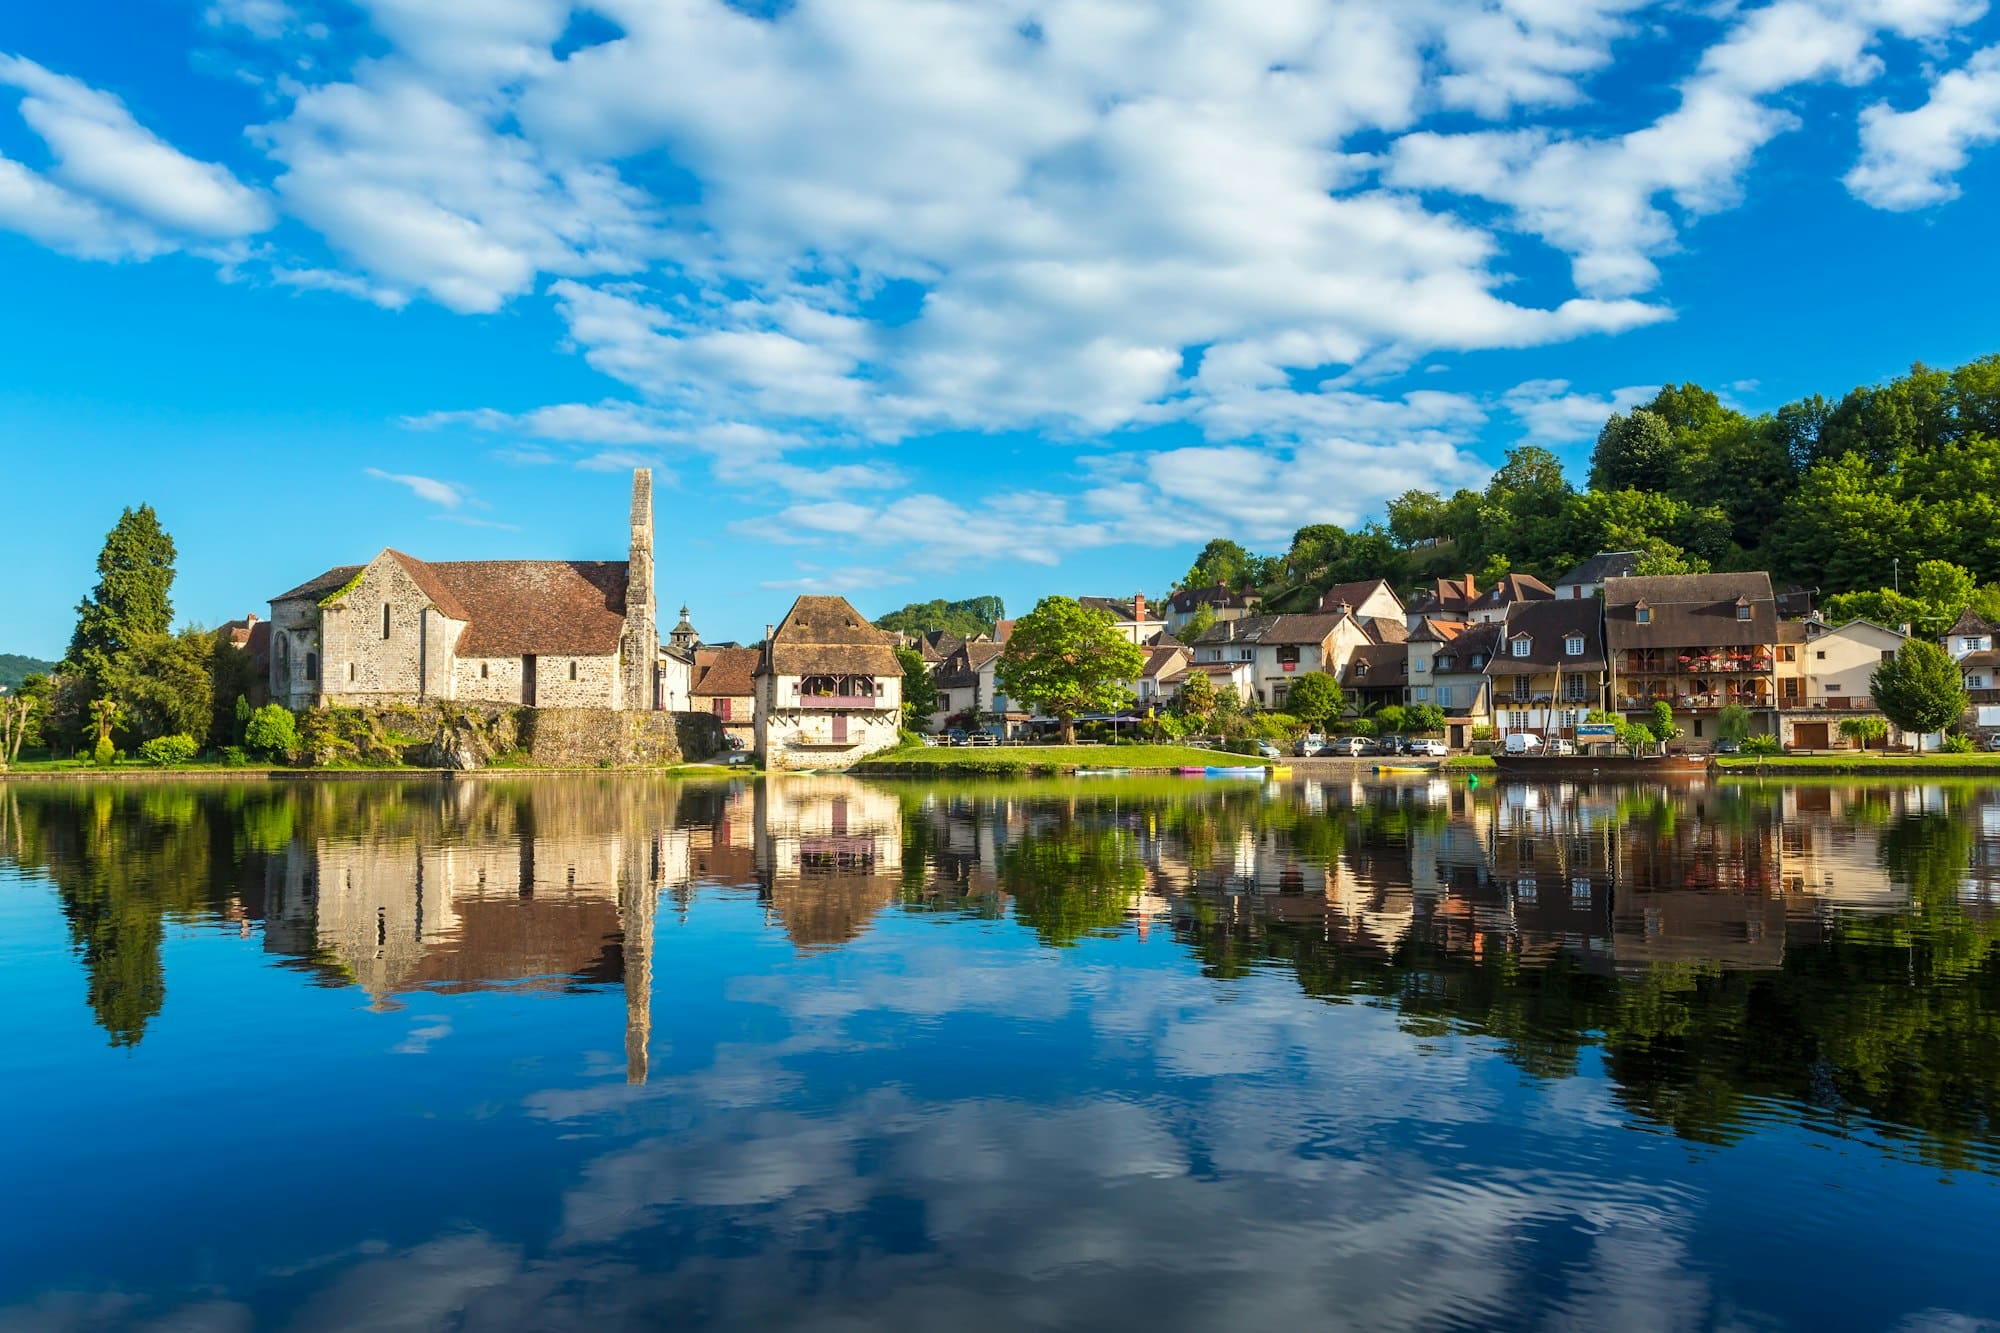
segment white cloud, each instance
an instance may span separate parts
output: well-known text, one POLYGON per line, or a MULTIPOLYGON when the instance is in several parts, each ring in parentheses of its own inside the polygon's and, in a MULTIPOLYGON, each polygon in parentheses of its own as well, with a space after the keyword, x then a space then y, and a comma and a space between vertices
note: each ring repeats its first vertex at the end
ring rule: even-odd
POLYGON ((908 571, 879 566, 850 565, 830 568, 801 563, 797 566, 798 574, 793 578, 762 581, 758 586, 764 590, 848 595, 854 592, 908 584, 915 580, 908 571))
POLYGON ((1780 0, 1742 13, 1723 39, 1704 53, 1695 71, 1680 86, 1679 104, 1650 125, 1612 138, 1583 138, 1537 128, 1445 134, 1424 130, 1399 138, 1384 163, 1389 181, 1407 188, 1458 193, 1490 200, 1511 209, 1515 225, 1571 255, 1578 288, 1598 297, 1626 296, 1651 289, 1660 279, 1653 258, 1674 248, 1679 228, 1659 202, 1667 197, 1689 217, 1719 211, 1736 203, 1753 156, 1774 137, 1800 124, 1793 114, 1764 100, 1788 88, 1813 83, 1863 84, 1878 75, 1882 61, 1870 50, 1882 29, 1904 37, 1935 36, 1984 8, 1961 0, 1921 0, 1913 5, 1892 5, 1883 0, 1780 0))
POLYGON ((1905 212, 1956 198, 1960 190, 1953 178, 1967 163, 1970 149, 2000 141, 2000 45, 1979 50, 1962 68, 1947 72, 1934 82, 1924 105, 1902 113, 1881 102, 1862 111, 1860 121, 1862 156, 1843 181, 1855 196, 1878 208, 1905 212))
POLYGON ((269 40, 279 38, 297 23, 298 15, 284 0, 214 0, 204 12, 204 21, 211 26, 221 28, 233 27, 240 28, 259 38, 269 40))
POLYGON ((1610 415, 1623 412, 1650 399, 1658 390, 1658 385, 1626 386, 1602 395, 1572 392, 1568 380, 1546 379, 1523 382, 1501 396, 1501 404, 1524 425, 1528 439, 1545 444, 1561 444, 1594 438, 1610 415))
POLYGON ((67 187, 171 232, 218 240, 242 237, 268 228, 275 219, 267 201, 219 166, 190 159, 140 125, 119 99, 20 57, 0 55, 0 82, 22 90, 21 116, 48 145, 55 160, 53 175, 67 187))
POLYGON ((364 473, 374 479, 392 482, 406 487, 418 498, 448 511, 456 511, 465 503, 467 496, 465 490, 457 484, 419 475, 392 473, 369 466, 364 473))
POLYGON ((0 157, 0 225, 50 248, 81 258, 107 260, 146 258, 173 249, 172 243, 150 228, 69 191, 8 158, 0 157))

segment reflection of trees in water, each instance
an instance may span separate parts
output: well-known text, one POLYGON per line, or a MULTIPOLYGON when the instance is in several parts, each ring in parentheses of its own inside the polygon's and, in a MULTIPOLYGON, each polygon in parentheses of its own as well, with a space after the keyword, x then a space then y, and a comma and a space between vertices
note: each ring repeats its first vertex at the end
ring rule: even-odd
POLYGON ((1147 876, 1134 835, 1126 829, 1064 812, 1052 819, 1036 822, 1000 855, 998 880, 1014 900, 1014 918, 1031 928, 1045 944, 1058 947, 1071 946, 1087 935, 1106 933, 1122 925, 1147 876))
POLYGON ((213 916, 243 920, 261 914, 261 871, 249 864, 264 854, 281 796, 239 788, 202 791, 148 784, 33 785, 0 792, 8 807, 9 838, 0 851, 22 868, 41 871, 53 881, 72 945, 86 972, 86 1002, 113 1045, 136 1046, 164 1004, 166 989, 161 953, 167 919, 213 916))

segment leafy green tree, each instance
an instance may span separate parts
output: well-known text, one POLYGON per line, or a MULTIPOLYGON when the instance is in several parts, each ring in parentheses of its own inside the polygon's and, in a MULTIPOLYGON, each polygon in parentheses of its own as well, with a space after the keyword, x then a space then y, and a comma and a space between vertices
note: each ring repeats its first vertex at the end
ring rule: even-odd
POLYGON ((1888 724, 1883 718, 1871 716, 1862 716, 1843 719, 1838 726, 1839 734, 1865 750, 1872 744, 1886 740, 1888 733, 1888 724))
POLYGON ((938 706, 938 693, 934 679, 921 654, 915 648, 901 647, 895 651, 903 670, 902 692, 904 724, 912 727, 928 719, 938 706))
POLYGON ((1204 602, 1196 606, 1181 632, 1182 640, 1190 642, 1205 633, 1216 623, 1217 614, 1212 604, 1204 602))
POLYGON ((1379 735, 1391 735, 1404 732, 1408 726, 1408 713, 1406 708, 1399 704, 1390 704, 1379 707, 1372 716, 1379 735))
POLYGON ((1749 710, 1739 703, 1731 703, 1720 710, 1716 719, 1717 736, 1721 740, 1740 743, 1750 734, 1751 720, 1749 710))
POLYGON ((875 623, 878 628, 915 636, 934 631, 942 631, 965 639, 994 634, 996 621, 1004 616, 1004 604, 999 597, 990 595, 955 601, 936 599, 923 603, 911 603, 878 619, 875 623))
POLYGON ((1252 579, 1254 556, 1237 542, 1223 538, 1215 538, 1204 547, 1182 581, 1182 587, 1192 589, 1219 584, 1234 588, 1246 586, 1252 579))
POLYGON ((1074 744, 1075 719, 1081 713, 1114 711, 1130 704, 1129 682, 1137 678, 1145 666, 1146 652, 1121 633, 1107 612, 1085 609, 1071 598, 1054 596, 1043 598, 1031 612, 1019 619, 999 660, 996 673, 1006 693, 1059 720, 1064 744, 1074 744))
POLYGON ((1286 695, 1286 708, 1315 732, 1341 712, 1346 704, 1344 694, 1336 679, 1327 673, 1314 671, 1301 675, 1293 681, 1286 695))
POLYGON ((148 634, 136 637, 114 661, 108 683, 112 695, 119 703, 124 723, 139 741, 177 734, 207 736, 214 723, 215 709, 213 665, 216 635, 190 629, 178 635, 148 634))
POLYGON ((1663 745, 1676 739, 1682 734, 1682 729, 1673 720, 1673 711, 1670 703, 1664 700, 1659 700, 1653 705, 1649 725, 1649 729, 1654 739, 1663 745))
POLYGON ((1182 717, 1197 721, 1205 722, 1213 712, 1217 703, 1216 692, 1208 675, 1202 671, 1190 669, 1182 677, 1182 682, 1175 701, 1175 709, 1182 717))
POLYGON ((1407 706, 1405 723, 1412 732, 1422 735, 1432 735, 1443 731, 1446 723, 1446 713, 1442 707, 1434 703, 1421 703, 1407 706))
POLYGON ((254 711, 245 726, 244 741, 246 747, 269 759, 291 762, 299 752, 300 744, 296 718, 290 711, 277 704, 266 704, 254 711))
POLYGON ((1671 425, 1663 417, 1642 408, 1625 415, 1614 414, 1600 431, 1592 458, 1591 487, 1599 491, 1636 490, 1675 495, 1684 489, 1691 468, 1671 425))
POLYGON ((1958 666, 1939 646, 1915 637, 1905 641, 1895 656, 1883 660, 1871 677, 1871 693, 1880 710, 1903 731, 1919 734, 1940 732, 1957 722, 1969 705, 1958 666))
POLYGON ((1303 580, 1333 564, 1343 556, 1349 540, 1347 532, 1339 526, 1331 524, 1312 524, 1296 530, 1285 560, 1286 573, 1292 580, 1303 580))
POLYGON ((27 695, 15 691, 0 696, 0 770, 16 762, 35 719, 36 701, 27 695))
POLYGON ((176 547, 151 506, 142 504, 138 509, 125 509, 105 540, 97 561, 99 579, 91 595, 78 605, 78 619, 66 661, 85 674, 98 692, 104 691, 118 657, 142 638, 167 635, 172 621, 171 587, 175 576, 176 547))

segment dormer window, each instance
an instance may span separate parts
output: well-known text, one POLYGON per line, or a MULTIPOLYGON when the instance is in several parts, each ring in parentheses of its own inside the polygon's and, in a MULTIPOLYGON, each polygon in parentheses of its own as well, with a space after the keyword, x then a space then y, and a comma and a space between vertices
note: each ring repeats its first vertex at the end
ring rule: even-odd
POLYGON ((1357 678, 1364 677, 1368 674, 1368 664, 1364 661, 1355 663, 1354 674, 1357 678))
POLYGON ((1644 602, 1634 604, 1634 615, 1636 624, 1649 625, 1652 621, 1652 612, 1650 607, 1644 602))
POLYGON ((1486 655, 1482 654, 1475 654, 1471 657, 1469 665, 1471 670, 1481 670, 1485 666, 1487 659, 1486 655))
POLYGON ((1736 605, 1736 617, 1738 621, 1747 622, 1752 619, 1752 605, 1746 598, 1738 598, 1736 605))
POLYGON ((1532 641, 1527 635, 1521 635, 1512 640, 1511 645, 1512 655, 1517 658, 1525 658, 1529 655, 1532 641))
POLYGON ((1584 637, 1580 635, 1570 635, 1565 640, 1565 655, 1575 657, 1580 656, 1584 653, 1585 642, 1584 637))

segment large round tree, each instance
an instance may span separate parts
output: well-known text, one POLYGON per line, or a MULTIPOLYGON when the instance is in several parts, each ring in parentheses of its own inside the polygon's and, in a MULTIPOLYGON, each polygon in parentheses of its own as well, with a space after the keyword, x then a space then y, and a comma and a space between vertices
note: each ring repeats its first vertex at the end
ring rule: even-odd
POLYGON ((1010 698, 1029 704, 1060 721, 1063 744, 1073 744, 1075 719, 1083 713, 1115 711, 1128 705, 1132 697, 1130 685, 1144 669, 1147 653, 1123 635, 1107 612, 1084 608, 1071 598, 1054 596, 1045 598, 1016 622, 996 669, 999 684, 1010 698))
POLYGON ((1883 660, 1871 677, 1871 692, 1879 709, 1902 730, 1919 735, 1942 731, 1959 720, 1969 704, 1958 665, 1938 646, 1915 638, 1907 640, 1894 656, 1883 660))

